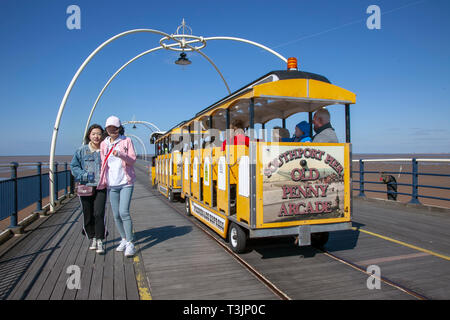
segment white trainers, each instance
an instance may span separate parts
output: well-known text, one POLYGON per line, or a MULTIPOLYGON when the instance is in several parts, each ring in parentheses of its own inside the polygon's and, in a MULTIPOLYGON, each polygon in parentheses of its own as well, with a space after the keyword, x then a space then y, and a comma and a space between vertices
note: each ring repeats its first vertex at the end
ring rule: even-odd
POLYGON ((136 251, 134 246, 132 242, 127 242, 126 246, 125 255, 126 257, 130 257, 134 255, 136 251))
POLYGON ((127 243, 126 239, 122 239, 119 245, 116 250, 117 252, 121 252, 124 251, 127 245, 127 243))
POLYGON ((97 248, 96 252, 100 254, 106 253, 105 252, 105 247, 103 241, 100 239, 98 239, 97 242, 97 248))
POLYGON ((89 250, 96 250, 97 248, 97 242, 96 238, 93 238, 91 244, 89 248, 89 250))

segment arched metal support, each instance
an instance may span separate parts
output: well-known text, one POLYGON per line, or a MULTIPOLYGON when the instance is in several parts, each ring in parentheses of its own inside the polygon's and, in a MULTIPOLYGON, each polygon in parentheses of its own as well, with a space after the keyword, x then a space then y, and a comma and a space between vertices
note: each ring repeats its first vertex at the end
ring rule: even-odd
POLYGON ((185 45, 188 47, 192 49, 196 52, 203 56, 215 69, 219 74, 223 81, 227 89, 229 95, 230 93, 231 95, 231 91, 225 79, 222 74, 218 68, 209 57, 200 50, 196 49, 196 48, 189 45, 185 45))
POLYGON ((287 59, 283 56, 277 52, 263 45, 256 42, 241 38, 233 37, 220 36, 218 37, 210 37, 204 38, 202 39, 206 41, 215 40, 229 40, 241 42, 253 45, 262 49, 263 49, 276 56, 286 63, 287 63, 287 59))
MULTIPOLYGON (((151 33, 161 35, 165 37, 170 36, 163 32, 157 30, 149 29, 135 29, 123 32, 112 37, 104 42, 93 51, 85 60, 79 68, 73 77, 69 85, 66 90, 60 105, 57 116, 55 122, 53 131, 51 144, 49 165, 50 199, 50 211, 52 214, 55 210, 55 172, 53 171, 55 160, 55 152, 58 133, 60 123, 61 119, 67 100, 72 89, 81 73, 94 56, 106 46, 115 40, 128 35, 138 33, 151 33)), ((175 39, 174 41, 181 42, 175 39)))
POLYGON ((134 120, 130 121, 126 121, 122 123, 123 125, 128 124, 141 124, 145 126, 153 132, 156 132, 161 131, 157 126, 152 123, 145 121, 139 121, 134 120))
POLYGON ((99 46, 89 55, 78 69, 66 90, 60 105, 54 126, 52 137, 50 153, 50 159, 49 164, 50 168, 49 172, 50 186, 50 212, 54 212, 55 206, 55 172, 53 171, 55 155, 56 144, 60 122, 68 98, 72 89, 81 73, 94 56, 106 46, 115 40, 130 34, 139 33, 150 33, 162 35, 164 39, 170 39, 176 42, 176 43, 168 45, 164 43, 157 50, 162 48, 167 49, 180 50, 184 50, 187 46, 189 50, 199 52, 199 50, 205 46, 207 41, 212 40, 226 40, 237 41, 253 45, 269 52, 276 56, 286 63, 287 63, 287 59, 275 51, 265 46, 255 42, 241 38, 231 37, 210 37, 206 38, 186 35, 170 35, 158 30, 150 29, 135 29, 123 32, 112 37, 104 42, 99 46), (202 42, 202 46, 196 48, 186 45, 189 43, 198 41, 202 42), (194 39, 190 41, 186 41, 185 38, 194 39), (174 47, 179 46, 179 49, 174 47))
MULTIPOLYGON (((130 64, 140 58, 152 52, 162 49, 167 49, 170 47, 176 46, 179 44, 177 43, 173 44, 167 45, 165 47, 159 46, 161 47, 156 47, 141 53, 128 61, 115 72, 107 82, 98 95, 94 104, 90 112, 90 114, 86 123, 83 138, 86 136, 93 114, 100 99, 105 91, 118 74, 130 64)), ((189 44, 189 40, 185 45, 193 50, 197 52, 205 58, 215 69, 219 74, 223 81, 226 87, 229 94, 231 94, 230 89, 225 79, 222 74, 218 68, 208 56, 199 50, 189 45, 189 44)), ((190 42, 194 42, 197 40, 192 40, 190 42)), ((161 130, 156 130, 159 131, 161 130)))
POLYGON ((126 134, 124 135, 131 138, 135 138, 138 142, 139 141, 143 148, 144 152, 144 160, 147 161, 147 150, 143 141, 138 136, 131 134, 126 134))

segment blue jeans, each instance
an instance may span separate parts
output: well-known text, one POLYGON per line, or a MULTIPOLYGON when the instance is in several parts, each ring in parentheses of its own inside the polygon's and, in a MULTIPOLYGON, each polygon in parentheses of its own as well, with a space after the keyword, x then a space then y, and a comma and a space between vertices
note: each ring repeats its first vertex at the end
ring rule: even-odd
POLYGON ((134 186, 126 186, 119 188, 113 188, 109 189, 109 195, 111 206, 113 213, 116 226, 120 234, 122 239, 126 239, 128 241, 133 241, 134 237, 132 227, 132 222, 129 211, 130 204, 134 186))

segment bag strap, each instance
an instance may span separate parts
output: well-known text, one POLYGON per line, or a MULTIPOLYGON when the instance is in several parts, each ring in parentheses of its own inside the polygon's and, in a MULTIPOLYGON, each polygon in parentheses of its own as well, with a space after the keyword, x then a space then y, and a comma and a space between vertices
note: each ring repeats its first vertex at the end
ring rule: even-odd
POLYGON ((108 152, 107 156, 106 156, 104 161, 102 165, 102 170, 103 170, 110 155, 114 149, 117 143, 115 144, 114 144, 109 152, 108 152))

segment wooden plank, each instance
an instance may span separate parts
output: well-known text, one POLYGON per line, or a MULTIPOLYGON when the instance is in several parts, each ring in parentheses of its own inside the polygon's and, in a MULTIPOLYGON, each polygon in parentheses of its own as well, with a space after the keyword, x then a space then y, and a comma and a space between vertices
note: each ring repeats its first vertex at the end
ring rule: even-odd
POLYGON ((48 267, 50 272, 41 290, 37 299, 44 300, 50 299, 51 295, 60 276, 68 278, 68 274, 66 274, 66 270, 65 266, 68 255, 74 245, 75 241, 79 236, 76 226, 79 219, 79 215, 77 219, 72 222, 71 226, 66 236, 61 239, 61 241, 52 254, 48 261, 46 268, 48 267))
POLYGON ((113 300, 114 296, 114 259, 115 249, 118 242, 115 235, 116 232, 114 224, 114 220, 110 212, 106 211, 108 213, 107 218, 107 226, 109 233, 108 239, 106 239, 105 246, 105 252, 106 250, 105 258, 103 274, 103 280, 101 294, 102 292, 101 299, 104 300, 113 300))
POLYGON ((103 272, 105 258, 104 255, 102 255, 96 254, 95 263, 92 267, 92 276, 90 284, 89 296, 89 300, 100 300, 102 296, 102 292, 103 272))
POLYGON ((124 258, 123 253, 118 252, 114 252, 114 299, 117 300, 126 300, 127 297, 126 292, 125 278, 124 263, 124 258))
MULTIPOLYGON (((45 250, 45 245, 54 238, 54 233, 62 227, 58 224, 66 218, 63 214, 54 216, 51 216, 32 232, 23 236, 24 237, 20 242, 15 244, 12 248, 1 257, 0 262, 0 273, 11 275, 7 278, 3 276, 0 280, 0 286, 2 289, 0 295, 4 300, 8 294, 12 298, 17 299, 21 297, 20 291, 19 287, 29 279, 32 273, 34 266, 39 265, 36 261, 45 250), (39 232, 43 230, 44 228, 46 232, 39 232)), ((71 205, 67 204, 68 208, 71 205)))
POLYGON ((44 226, 41 230, 33 232, 36 232, 36 237, 42 236, 45 239, 44 242, 39 242, 39 246, 31 246, 35 251, 35 257, 23 280, 16 288, 14 292, 11 296, 12 299, 36 299, 51 269, 47 263, 53 264, 54 260, 54 252, 56 248, 63 240, 66 235, 70 233, 71 229, 71 224, 70 219, 75 219, 78 211, 72 209, 65 212, 60 211, 55 215, 61 215, 59 221, 60 223, 55 225, 56 229, 52 229, 52 225, 48 226, 44 226))
POLYGON ((137 284, 133 260, 133 258, 129 257, 131 258, 124 258, 125 281, 126 288, 127 300, 140 300, 137 284))
MULTIPOLYGON (((89 242, 88 238, 85 236, 83 236, 79 238, 83 239, 82 240, 78 253, 75 260, 74 265, 81 266, 85 264, 85 262, 88 250, 89 242)), ((66 286, 62 300, 75 300, 78 289, 69 289, 66 286)))
MULTIPOLYGON (((82 234, 78 234, 76 230, 78 227, 74 226, 75 231, 74 232, 74 237, 69 241, 73 241, 73 245, 68 254, 65 262, 62 267, 60 275, 56 281, 50 300, 60 300, 63 298, 65 290, 67 289, 67 280, 70 276, 67 272, 67 268, 72 265, 76 265, 75 262, 80 249, 83 242, 83 238, 86 238, 82 234)), ((81 214, 78 220, 79 225, 82 219, 83 219, 81 214)))
POLYGON ((87 253, 84 265, 80 265, 81 273, 81 277, 80 284, 81 288, 76 292, 76 300, 87 300, 89 296, 90 287, 94 261, 95 263, 96 254, 95 250, 90 250, 86 247, 87 253))

